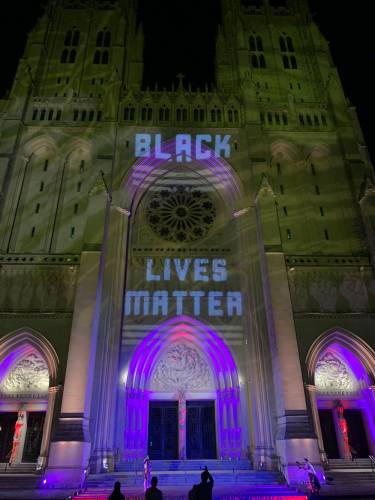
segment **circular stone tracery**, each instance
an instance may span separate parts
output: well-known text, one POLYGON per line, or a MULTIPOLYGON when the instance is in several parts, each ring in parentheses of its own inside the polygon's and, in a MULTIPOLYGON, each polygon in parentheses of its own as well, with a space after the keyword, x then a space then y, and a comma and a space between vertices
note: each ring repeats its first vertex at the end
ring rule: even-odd
POLYGON ((160 237, 168 241, 179 242, 187 242, 199 240, 205 236, 213 225, 216 214, 216 210, 214 205, 208 194, 196 189, 180 186, 170 189, 165 189, 153 195, 146 208, 146 218, 152 230, 160 237))

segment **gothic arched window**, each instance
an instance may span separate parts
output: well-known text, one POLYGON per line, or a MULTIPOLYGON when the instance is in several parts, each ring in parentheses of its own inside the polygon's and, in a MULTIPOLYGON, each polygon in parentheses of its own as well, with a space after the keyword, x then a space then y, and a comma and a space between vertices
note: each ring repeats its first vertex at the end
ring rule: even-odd
POLYGON ((283 52, 287 52, 286 45, 284 37, 280 36, 279 39, 280 50, 283 52))
POLYGON ((62 63, 66 63, 68 59, 68 49, 64 49, 61 55, 61 56, 60 62, 62 63))
POLYGON ((291 67, 293 69, 297 69, 297 63, 296 59, 294 55, 292 55, 290 59, 291 67))
POLYGON ((74 63, 76 60, 76 50, 74 49, 70 51, 69 59, 69 63, 74 63))
POLYGON ((102 54, 101 61, 102 64, 108 64, 109 58, 109 54, 108 50, 104 50, 102 54))
POLYGON ((251 35, 249 38, 249 47, 251 51, 255 51, 256 49, 255 40, 253 36, 251 35))
POLYGON ((294 48, 292 40, 290 36, 289 35, 286 39, 288 50, 290 52, 294 52, 294 48))
POLYGON ((101 54, 99 50, 95 51, 94 57, 93 64, 100 64, 100 62, 101 54))
POLYGON ((80 37, 80 32, 77 30, 75 30, 73 35, 72 44, 70 45, 74 46, 78 46, 79 45, 80 37))
POLYGON ((70 46, 72 41, 72 30, 68 30, 65 36, 64 43, 65 46, 70 46))
POLYGON ((104 39, 103 44, 104 47, 109 47, 111 43, 111 33, 108 31, 106 31, 104 35, 104 39))
POLYGON ((259 36, 257 36, 256 39, 256 43, 257 51, 261 51, 261 52, 263 51, 263 47, 262 38, 259 36))
POLYGON ((266 68, 266 64, 264 55, 262 54, 260 54, 259 59, 259 67, 262 68, 266 68))
POLYGON ((285 69, 289 69, 290 67, 289 60, 288 56, 284 55, 283 58, 283 65, 285 69))
POLYGON ((102 47, 103 45, 104 34, 103 31, 99 31, 97 35, 96 43, 96 47, 102 47))

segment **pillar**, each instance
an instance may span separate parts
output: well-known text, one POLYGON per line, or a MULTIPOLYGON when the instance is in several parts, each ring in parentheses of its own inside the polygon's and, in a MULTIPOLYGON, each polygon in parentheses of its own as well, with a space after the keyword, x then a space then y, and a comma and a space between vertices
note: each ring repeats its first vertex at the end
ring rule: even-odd
POLYGON ((59 385, 54 387, 49 387, 48 392, 48 396, 47 409, 43 429, 43 433, 40 452, 37 463, 37 470, 44 470, 47 464, 51 433, 53 419, 55 408, 56 396, 61 387, 59 385))
POLYGON ((95 311, 99 272, 100 251, 84 251, 81 255, 80 268, 77 286, 65 380, 61 409, 50 449, 48 467, 46 473, 47 482, 58 487, 78 487, 82 484, 88 464, 90 451, 90 441, 89 430, 91 381, 90 381, 92 366, 91 358, 93 331, 95 331, 95 311))
POLYGON ((243 271, 243 288, 249 290, 248 294, 244 295, 244 311, 248 311, 248 315, 245 319, 246 323, 245 335, 246 375, 247 408, 250 443, 245 442, 241 445, 246 448, 250 447, 251 458, 255 466, 271 468, 274 466, 275 455, 272 405, 272 377, 270 371, 270 359, 267 332, 267 322, 263 291, 261 259, 259 253, 259 236, 257 230, 257 220, 255 207, 245 207, 234 214, 238 232, 241 236, 241 251, 239 257, 243 271))
POLYGON ((186 401, 186 396, 184 391, 180 391, 178 396, 178 400, 179 404, 178 408, 179 416, 178 414, 179 428, 179 435, 178 437, 179 441, 179 458, 182 460, 186 459, 186 401))
POLYGON ((308 392, 309 396, 314 428, 316 436, 317 436, 319 451, 322 463, 327 463, 327 456, 325 452, 323 439, 320 422, 318 409, 317 404, 316 394, 317 390, 315 385, 305 385, 308 392))
MULTIPOLYGON (((124 210, 120 211, 115 206, 111 206, 109 212, 108 226, 103 261, 103 279, 100 300, 98 307, 99 314, 98 321, 98 332, 95 364, 93 400, 92 404, 93 432, 93 448, 90 459, 90 470, 98 472, 110 472, 114 470, 118 447, 115 443, 116 433, 116 427, 124 424, 116 421, 116 408, 118 400, 120 380, 119 367, 122 329, 122 318, 126 263, 126 258, 128 231, 128 217, 131 213, 124 210)), ((121 442, 121 449, 125 443, 121 442)))

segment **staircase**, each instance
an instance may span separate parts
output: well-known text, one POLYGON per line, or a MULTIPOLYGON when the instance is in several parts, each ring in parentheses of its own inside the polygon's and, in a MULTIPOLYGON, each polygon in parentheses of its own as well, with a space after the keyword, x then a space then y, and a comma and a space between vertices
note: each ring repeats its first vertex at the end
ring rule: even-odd
POLYGON ((339 459, 333 459, 329 460, 327 469, 326 469, 325 473, 327 480, 327 484, 357 484, 374 483, 374 492, 375 490, 375 469, 374 464, 371 463, 370 459, 362 458, 354 461, 339 459))
POLYGON ((34 489, 40 486, 41 477, 35 474, 36 470, 36 463, 30 463, 16 464, 9 467, 9 463, 0 463, 0 491, 7 490, 34 489))
MULTIPOLYGON (((250 464, 248 460, 212 460, 157 460, 152 461, 152 468, 151 475, 156 475, 160 486, 171 485, 179 485, 183 484, 192 485, 200 482, 200 474, 206 465, 214 478, 215 484, 242 483, 254 485, 276 485, 286 483, 281 473, 268 471, 255 471, 250 469, 250 464)), ((114 481, 121 479, 124 484, 137 485, 143 485, 143 461, 129 461, 117 463, 116 472, 112 474, 108 474, 90 475, 86 483, 88 487, 92 487, 103 486, 103 481, 112 487, 114 481)))
MULTIPOLYGON (((281 473, 270 471, 255 471, 250 469, 250 462, 246 460, 153 460, 151 475, 158 476, 158 487, 163 490, 165 499, 186 499, 187 493, 193 485, 200 482, 200 475, 204 467, 207 466, 215 481, 214 498, 244 500, 249 498, 267 500, 306 499, 305 495, 299 493, 285 485, 285 480, 281 473)), ((120 481, 126 498, 134 500, 143 499, 143 461, 139 460, 124 461, 117 464, 115 472, 103 474, 92 474, 88 476, 85 485, 85 489, 73 497, 78 500, 106 500, 112 490, 115 481, 120 481)))

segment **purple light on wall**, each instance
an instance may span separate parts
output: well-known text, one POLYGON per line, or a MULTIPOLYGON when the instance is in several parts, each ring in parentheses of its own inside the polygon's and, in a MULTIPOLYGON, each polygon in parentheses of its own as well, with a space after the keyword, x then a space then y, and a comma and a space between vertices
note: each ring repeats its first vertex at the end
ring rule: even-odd
POLYGON ((211 367, 216 389, 217 415, 220 456, 237 457, 241 455, 240 395, 239 383, 236 365, 228 346, 218 334, 210 328, 195 319, 185 316, 179 316, 168 320, 149 333, 139 344, 133 353, 126 380, 126 404, 125 449, 129 459, 141 456, 147 451, 147 430, 148 402, 152 394, 149 388, 149 381, 162 351, 171 344, 185 341, 199 348, 211 367))
MULTIPOLYGON (((155 147, 151 152, 150 157, 139 158, 134 164, 124 186, 125 192, 129 194, 132 200, 139 189, 146 190, 149 186, 155 182, 156 175, 153 175, 160 166, 167 166, 176 161, 175 147, 175 138, 166 141, 162 144, 162 148, 165 153, 171 155, 171 160, 156 158, 155 147)), ((216 155, 214 151, 206 145, 202 144, 202 153, 208 152, 211 156, 206 159, 194 160, 190 163, 183 163, 193 170, 198 166, 203 167, 208 170, 213 179, 213 184, 219 184, 222 189, 225 189, 228 202, 233 205, 242 192, 240 181, 234 171, 226 161, 221 157, 216 155)))

